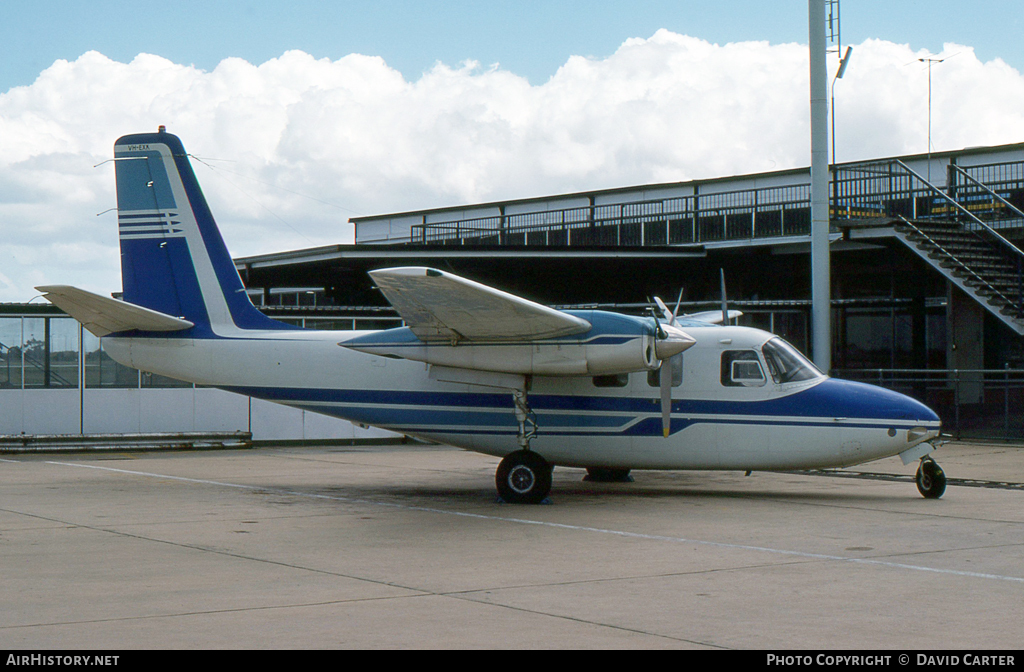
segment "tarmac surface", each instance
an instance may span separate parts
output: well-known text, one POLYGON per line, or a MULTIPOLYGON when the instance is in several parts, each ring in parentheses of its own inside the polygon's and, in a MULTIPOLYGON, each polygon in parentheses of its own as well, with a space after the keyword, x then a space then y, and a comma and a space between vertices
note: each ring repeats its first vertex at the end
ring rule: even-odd
POLYGON ((634 483, 583 483, 581 470, 556 468, 550 505, 518 506, 497 502, 493 482, 496 459, 442 446, 303 447, 177 452, 0 455, 0 649, 250 649, 371 648, 833 650, 841 649, 909 651, 1019 649, 1024 638, 1024 446, 951 442, 934 454, 951 480, 942 500, 924 500, 912 482, 915 467, 893 458, 840 473, 634 472, 634 483))

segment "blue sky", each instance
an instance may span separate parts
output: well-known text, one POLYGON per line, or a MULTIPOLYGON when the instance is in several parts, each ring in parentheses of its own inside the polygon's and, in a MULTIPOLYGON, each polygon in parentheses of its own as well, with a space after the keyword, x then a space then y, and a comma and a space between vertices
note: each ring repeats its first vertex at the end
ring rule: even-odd
MULTIPOLYGON (((127 62, 140 52, 157 54, 172 61, 210 71, 225 57, 236 56, 258 65, 293 48, 334 60, 353 52, 378 56, 413 81, 438 61, 454 65, 471 58, 487 66, 496 63, 536 84, 544 83, 571 55, 608 57, 629 37, 650 37, 660 28, 721 44, 764 39, 772 43, 807 42, 806 0, 348 0, 332 2, 305 0, 131 0, 36 0, 32 2, 5 0, 0 7, 0 91, 30 83, 57 59, 73 60, 89 50, 97 50, 116 61, 127 62)), ((971 45, 982 62, 999 57, 1019 71, 1024 71, 1024 4, 1019 0, 843 0, 841 10, 844 42, 855 44, 872 37, 938 53, 946 41, 971 45)))

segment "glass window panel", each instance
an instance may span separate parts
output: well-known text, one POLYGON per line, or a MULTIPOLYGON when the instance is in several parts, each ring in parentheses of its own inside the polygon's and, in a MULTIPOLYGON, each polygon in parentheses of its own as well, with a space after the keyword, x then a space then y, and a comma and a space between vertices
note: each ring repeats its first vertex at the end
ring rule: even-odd
POLYGON ((780 311, 774 313, 774 334, 782 338, 805 354, 808 350, 808 315, 802 312, 790 311, 780 311))
POLYGON ((928 361, 927 368, 934 369, 946 368, 947 328, 945 312, 940 313, 929 313, 927 317, 927 339, 928 361))
POLYGON ((306 318, 304 327, 319 330, 352 330, 354 325, 354 320, 350 319, 312 319, 306 318))
POLYGON ((732 363, 732 380, 747 385, 753 384, 758 385, 764 384, 765 378, 761 369, 759 362, 752 360, 734 360, 732 363))
POLYGON ((399 319, 390 319, 384 318, 382 319, 357 319, 355 322, 355 330, 370 330, 389 329, 403 326, 399 319))
POLYGON ((49 342, 49 387, 77 388, 79 377, 79 323, 72 318, 49 318, 50 325, 49 342))
POLYGON ((913 320, 911 315, 905 312, 899 312, 894 315, 893 320, 894 341, 893 368, 913 368, 914 363, 913 356, 913 320))
POLYGON ((24 386, 28 388, 45 387, 48 383, 48 375, 46 337, 46 318, 26 317, 23 321, 24 386))
POLYGON ((780 384, 798 381, 809 380, 820 376, 821 372, 805 357, 791 345, 779 338, 773 338, 763 346, 762 350, 770 372, 775 382, 780 384))
POLYGON ((726 351, 722 353, 721 366, 721 384, 727 386, 763 386, 766 381, 756 351, 726 351))
POLYGON ((0 389, 20 388, 22 383, 22 366, 21 343, 22 318, 17 317, 0 318, 0 389))
POLYGON ((754 313, 746 312, 738 321, 744 326, 748 326, 770 332, 772 326, 771 313, 754 313))
POLYGON ((83 350, 85 354, 85 384, 86 388, 90 388, 103 387, 103 364, 101 346, 101 339, 84 330, 83 339, 83 350))
POLYGON ((139 384, 139 373, 136 369, 124 366, 113 360, 105 350, 105 341, 85 332, 86 388, 137 388, 139 384))
POLYGON ((911 320, 909 315, 901 314, 894 315, 891 310, 878 310, 849 308, 846 317, 846 367, 851 368, 893 368, 910 366, 910 355, 912 348, 911 320))

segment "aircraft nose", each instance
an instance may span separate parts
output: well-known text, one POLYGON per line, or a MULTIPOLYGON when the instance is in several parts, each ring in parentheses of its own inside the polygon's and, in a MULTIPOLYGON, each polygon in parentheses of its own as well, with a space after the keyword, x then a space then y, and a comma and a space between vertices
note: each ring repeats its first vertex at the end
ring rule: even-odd
POLYGON ((940 422, 940 418, 931 408, 917 400, 895 391, 863 383, 829 378, 820 387, 820 395, 837 415, 860 418, 898 421, 902 423, 919 423, 925 425, 933 425, 940 422))
POLYGON ((897 430, 897 435, 905 437, 908 447, 938 437, 941 432, 941 419, 930 407, 910 397, 897 392, 878 387, 874 387, 875 393, 888 413, 887 417, 895 426, 889 430, 891 437, 893 429, 897 430))
POLYGON ((883 388, 876 388, 892 395, 896 395, 896 399, 892 402, 897 415, 909 420, 912 419, 929 423, 940 422, 939 416, 927 405, 913 398, 903 394, 889 390, 883 390, 883 388))
POLYGON ((655 351, 656 357, 660 360, 664 360, 682 352, 696 343, 695 339, 677 327, 671 325, 663 324, 659 326, 666 336, 655 340, 655 351))
POLYGON ((898 392, 878 387, 874 387, 875 393, 879 397, 879 402, 883 407, 888 409, 889 417, 899 420, 916 421, 923 423, 935 423, 940 422, 939 416, 929 407, 923 403, 913 398, 898 392))

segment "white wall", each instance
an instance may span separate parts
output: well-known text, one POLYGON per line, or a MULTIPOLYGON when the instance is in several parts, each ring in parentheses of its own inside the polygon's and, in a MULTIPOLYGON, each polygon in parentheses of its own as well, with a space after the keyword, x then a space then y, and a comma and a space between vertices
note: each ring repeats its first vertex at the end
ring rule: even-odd
POLYGON ((250 425, 254 440, 383 438, 397 436, 383 430, 360 428, 349 422, 264 401, 253 399, 250 413, 249 398, 217 389, 185 387, 181 388, 85 389, 81 396, 78 389, 29 389, 0 390, 0 435, 25 434, 48 434, 228 431, 249 431, 250 425))

